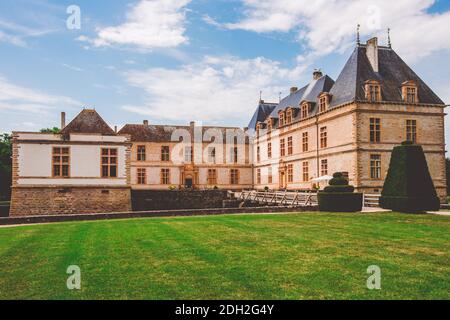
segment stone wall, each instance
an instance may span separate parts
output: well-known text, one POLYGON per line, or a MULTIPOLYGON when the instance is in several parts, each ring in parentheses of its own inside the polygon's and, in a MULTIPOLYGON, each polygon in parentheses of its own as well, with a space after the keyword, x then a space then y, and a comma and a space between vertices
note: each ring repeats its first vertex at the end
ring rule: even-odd
POLYGON ((67 214, 82 214, 97 213, 120 212, 127 212, 131 210, 131 194, 129 188, 102 188, 78 187, 66 188, 44 187, 13 187, 10 212, 10 217, 17 216, 52 215, 67 214))
POLYGON ((186 190, 178 191, 138 190, 133 190, 132 195, 133 211, 165 210, 190 209, 222 208, 223 204, 223 200, 227 199, 227 191, 223 190, 191 191, 186 190))

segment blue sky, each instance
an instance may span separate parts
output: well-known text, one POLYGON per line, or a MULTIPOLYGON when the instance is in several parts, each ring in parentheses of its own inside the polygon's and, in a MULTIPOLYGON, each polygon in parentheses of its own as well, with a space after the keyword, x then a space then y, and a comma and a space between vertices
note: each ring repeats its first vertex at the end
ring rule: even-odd
POLYGON ((447 32, 450 28, 450 1, 414 0, 380 1, 358 0, 312 1, 300 0, 114 0, 71 0, 5 0, 0 2, 0 133, 15 130, 27 131, 59 125, 59 111, 66 111, 70 120, 84 107, 96 108, 111 125, 140 122, 146 118, 152 123, 175 124, 194 120, 209 124, 246 126, 257 104, 261 89, 265 100, 277 101, 280 92, 286 96, 291 86, 303 86, 309 81, 313 70, 319 68, 335 80, 354 47, 356 26, 360 22, 362 40, 378 35, 382 44, 386 43, 386 28, 391 27, 393 47, 433 89, 446 103, 450 103, 450 45, 447 32), (77 5, 81 11, 81 29, 67 29, 67 7, 77 5))

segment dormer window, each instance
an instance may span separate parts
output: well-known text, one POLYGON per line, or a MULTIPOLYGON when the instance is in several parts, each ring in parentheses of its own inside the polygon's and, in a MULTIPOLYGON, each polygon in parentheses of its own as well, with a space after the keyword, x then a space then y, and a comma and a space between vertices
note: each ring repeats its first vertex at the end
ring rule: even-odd
POLYGON ((408 81, 402 84, 402 91, 403 101, 409 104, 415 104, 419 102, 418 97, 418 92, 417 87, 414 81, 408 81))
POLYGON ((367 80, 365 87, 366 95, 366 99, 370 102, 379 102, 382 100, 381 97, 381 87, 379 82, 374 80, 369 80, 368 82, 367 80))
POLYGON ((308 118, 309 116, 309 103, 305 102, 303 104, 302 102, 301 109, 301 118, 304 119, 308 118))
POLYGON ((292 108, 288 108, 286 112, 286 124, 288 124, 288 125, 292 123, 293 119, 293 110, 292 108))
POLYGON ((273 118, 270 118, 268 121, 267 127, 267 131, 268 133, 272 131, 273 127, 273 118))
POLYGON ((258 122, 256 126, 256 131, 258 137, 260 135, 261 123, 258 122))
POLYGON ((319 95, 319 113, 322 113, 327 111, 328 110, 329 102, 329 94, 327 93, 323 93, 319 95))
POLYGON ((281 127, 285 125, 285 116, 284 111, 280 111, 279 114, 279 126, 281 127))

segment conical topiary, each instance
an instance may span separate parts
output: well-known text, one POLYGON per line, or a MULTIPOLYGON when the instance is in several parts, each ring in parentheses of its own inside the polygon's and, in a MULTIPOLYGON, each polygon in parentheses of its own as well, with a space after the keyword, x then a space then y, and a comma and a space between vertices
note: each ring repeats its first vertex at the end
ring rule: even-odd
POLYGON ((410 142, 404 142, 401 146, 395 147, 392 154, 389 170, 383 189, 382 196, 380 199, 380 204, 382 208, 389 209, 401 212, 409 212, 413 213, 426 211, 439 210, 440 206, 440 202, 430 174, 422 146, 413 144, 410 142))
POLYGON ((362 210, 363 197, 362 193, 354 193, 355 188, 353 186, 349 185, 349 181, 344 177, 342 173, 338 172, 333 175, 333 179, 329 181, 329 185, 322 191, 318 193, 319 209, 320 211, 329 212, 357 212, 362 210))

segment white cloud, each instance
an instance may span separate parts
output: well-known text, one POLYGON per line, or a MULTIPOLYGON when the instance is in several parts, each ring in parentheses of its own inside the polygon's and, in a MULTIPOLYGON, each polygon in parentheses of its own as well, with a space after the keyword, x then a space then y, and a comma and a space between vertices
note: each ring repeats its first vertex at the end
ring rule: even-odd
MULTIPOLYGON (((365 37, 382 34, 385 42, 387 26, 391 28, 394 48, 408 60, 419 59, 439 50, 450 50, 450 42, 446 41, 450 27, 450 12, 439 14, 430 14, 425 11, 434 4, 435 0, 380 0, 376 1, 370 0, 337 0, 333 1, 325 0, 310 1, 306 0, 242 0, 244 7, 244 17, 241 21, 221 24, 222 26, 231 29, 242 29, 261 33, 266 32, 296 32, 300 41, 304 41, 314 55, 325 55, 337 50, 344 50, 355 43, 356 24, 361 23, 361 36, 365 37)), ((214 20, 211 24, 216 24, 214 20)))
POLYGON ((57 108, 80 106, 81 103, 73 99, 68 97, 48 94, 24 87, 13 84, 6 79, 0 76, 0 110, 5 110, 26 112, 36 114, 40 114, 47 113, 51 110, 57 108))
MULTIPOLYGON (((142 50, 148 51, 154 48, 167 48, 174 47, 188 42, 188 38, 185 34, 186 7, 192 0, 140 0, 137 4, 133 6, 126 16, 126 22, 118 26, 113 26, 99 29, 97 38, 89 41, 96 46, 125 45, 132 46, 142 50)), ((78 38, 78 40, 83 41, 89 40, 84 36, 78 38)))
POLYGON ((198 63, 188 64, 179 69, 152 68, 145 71, 131 71, 126 74, 126 78, 129 84, 147 91, 146 105, 136 106, 129 105, 122 108, 128 111, 148 116, 156 120, 167 121, 192 120, 201 119, 207 122, 219 122, 231 124, 245 124, 256 106, 259 96, 259 91, 263 89, 263 98, 274 101, 278 101, 278 93, 298 81, 306 66, 301 66, 291 69, 281 67, 279 63, 261 57, 244 61, 234 57, 214 57, 208 56, 198 63))

